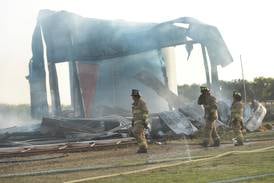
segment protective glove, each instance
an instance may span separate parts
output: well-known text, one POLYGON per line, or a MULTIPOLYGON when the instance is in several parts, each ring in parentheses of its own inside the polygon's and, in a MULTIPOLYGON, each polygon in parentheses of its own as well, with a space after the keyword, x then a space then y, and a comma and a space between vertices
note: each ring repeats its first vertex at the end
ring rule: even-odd
POLYGON ((145 129, 149 129, 148 124, 146 123, 144 123, 144 127, 145 129))
POLYGON ((144 127, 145 129, 149 129, 149 119, 147 117, 144 121, 144 127))

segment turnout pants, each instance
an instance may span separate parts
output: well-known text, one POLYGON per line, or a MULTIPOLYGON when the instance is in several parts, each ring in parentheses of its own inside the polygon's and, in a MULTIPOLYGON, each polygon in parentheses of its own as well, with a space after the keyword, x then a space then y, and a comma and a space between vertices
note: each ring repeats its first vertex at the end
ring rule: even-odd
POLYGON ((214 143, 220 140, 220 138, 217 132, 216 127, 216 120, 206 120, 206 124, 204 130, 204 138, 203 142, 206 146, 207 145, 211 142, 211 139, 213 139, 214 143))
POLYGON ((133 128, 133 132, 139 147, 139 149, 147 149, 148 145, 147 146, 147 141, 145 136, 145 132, 144 125, 141 123, 135 123, 133 128))
POLYGON ((234 134, 235 139, 236 137, 237 143, 242 144, 244 140, 244 138, 242 132, 242 121, 240 120, 234 119, 232 122, 232 127, 234 134))

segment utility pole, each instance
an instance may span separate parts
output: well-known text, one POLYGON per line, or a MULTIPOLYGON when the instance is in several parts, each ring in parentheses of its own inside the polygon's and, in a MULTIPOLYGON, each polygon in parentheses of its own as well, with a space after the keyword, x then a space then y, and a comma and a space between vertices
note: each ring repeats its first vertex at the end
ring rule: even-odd
POLYGON ((244 99, 245 105, 247 103, 246 98, 246 88, 245 83, 244 74, 242 60, 241 54, 240 56, 241 67, 242 75, 243 84, 244 94, 244 99))

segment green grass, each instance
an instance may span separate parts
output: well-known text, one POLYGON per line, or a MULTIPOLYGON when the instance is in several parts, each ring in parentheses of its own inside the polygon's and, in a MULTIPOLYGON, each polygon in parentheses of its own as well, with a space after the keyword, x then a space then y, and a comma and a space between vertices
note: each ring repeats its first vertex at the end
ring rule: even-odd
MULTIPOLYGON (((238 177, 259 175, 269 173, 274 173, 274 150, 266 152, 225 156, 225 157, 213 160, 200 162, 194 162, 178 166, 167 168, 157 169, 147 172, 109 178, 88 182, 105 183, 125 183, 129 182, 138 183, 155 183, 178 182, 197 182, 199 183, 238 178, 238 177)), ((142 156, 134 154, 133 147, 131 150, 123 149, 123 150, 99 152, 81 153, 72 154, 66 158, 58 160, 52 160, 44 162, 38 162, 8 165, 2 165, 1 169, 3 174, 8 173, 15 173, 33 171, 37 171, 43 169, 48 169, 62 167, 64 168, 81 166, 108 163, 112 164, 118 161, 125 163, 132 163, 142 161, 142 159, 147 157, 146 155, 142 156), (110 158, 106 163, 103 159, 105 159, 110 158), (119 156, 120 153, 126 154, 122 156, 119 156)), ((70 180, 81 179, 87 177, 93 177, 115 173, 119 173, 134 170, 138 170, 150 166, 136 166, 138 167, 107 169, 109 170, 87 171, 51 175, 20 177, 16 177, 4 179, 0 179, 1 183, 5 182, 10 183, 14 182, 18 183, 25 182, 31 183, 42 182, 62 182, 70 180)), ((263 144, 255 144, 238 147, 229 146, 229 147, 218 148, 200 149, 192 155, 215 155, 234 150, 250 150, 274 145, 274 142, 263 144)), ((265 177, 267 178, 253 180, 252 182, 265 182, 267 183, 274 182, 274 177, 265 177)), ((160 146, 154 146, 154 149, 160 146)), ((162 151, 164 151, 165 146, 164 145, 162 151)), ((250 180, 246 182, 251 182, 250 180)))
MULTIPOLYGON (((148 182, 150 183, 183 182, 187 182, 191 183, 196 182, 209 182, 213 181, 231 179, 240 177, 244 176, 248 176, 259 175, 269 173, 274 173, 274 151, 270 151, 268 152, 247 154, 237 155, 233 155, 222 158, 217 160, 213 160, 206 162, 198 162, 185 165, 168 168, 164 168, 159 170, 155 170, 148 172, 131 175, 114 177, 90 182, 103 183, 124 183, 128 182, 139 183, 144 183, 148 182)), ((274 177, 266 177, 268 178, 257 179, 252 182, 273 182, 274 177)))

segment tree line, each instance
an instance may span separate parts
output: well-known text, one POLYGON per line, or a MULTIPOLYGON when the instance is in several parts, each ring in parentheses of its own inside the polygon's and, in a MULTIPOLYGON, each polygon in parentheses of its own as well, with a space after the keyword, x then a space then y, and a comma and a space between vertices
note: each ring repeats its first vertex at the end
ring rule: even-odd
MULTIPOLYGON (((245 80, 245 81, 239 79, 238 80, 226 81, 219 81, 221 94, 222 96, 227 98, 231 98, 232 92, 235 91, 241 92, 242 96, 244 94, 244 90, 243 83, 245 82, 246 92, 246 96, 248 101, 255 99, 259 101, 274 100, 274 78, 258 77, 253 80, 254 81, 249 81, 245 80)), ((196 100, 200 93, 200 85, 194 84, 190 85, 182 85, 178 86, 178 92, 179 96, 183 96, 191 101, 196 100)))

